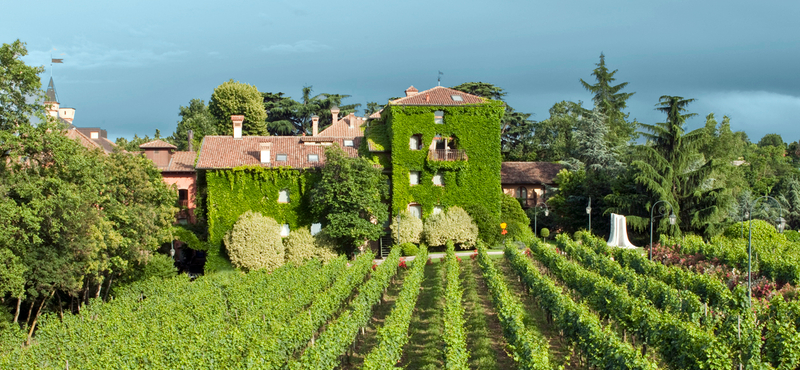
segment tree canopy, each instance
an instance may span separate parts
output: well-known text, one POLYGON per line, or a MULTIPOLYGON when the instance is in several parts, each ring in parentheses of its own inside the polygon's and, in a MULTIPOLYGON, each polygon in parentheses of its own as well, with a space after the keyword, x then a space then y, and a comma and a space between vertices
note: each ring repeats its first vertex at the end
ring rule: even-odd
POLYGON ((345 253, 349 253, 368 240, 376 240, 383 233, 383 224, 388 218, 388 205, 384 202, 388 196, 387 177, 367 159, 362 157, 350 158, 338 145, 325 149, 325 164, 322 168, 320 180, 311 191, 311 212, 322 225, 324 234, 337 240, 345 253))
POLYGON ((217 134, 232 135, 233 131, 231 115, 244 115, 244 120, 242 130, 242 135, 268 135, 266 124, 267 114, 264 107, 262 95, 255 86, 233 81, 232 79, 223 83, 214 89, 210 99, 208 108, 209 112, 215 119, 217 134))
POLYGON ((30 118, 34 116, 43 117, 41 82, 38 75, 44 71, 44 67, 35 67, 27 65, 20 59, 28 54, 24 42, 17 40, 10 44, 3 43, 0 49, 0 130, 14 129, 18 125, 25 125, 30 124, 30 118))
POLYGON ((331 108, 336 107, 340 108, 339 118, 356 111, 360 104, 352 104, 342 105, 342 101, 351 95, 322 93, 312 96, 313 86, 305 86, 302 90, 302 96, 300 101, 296 101, 282 93, 262 93, 265 108, 268 113, 267 126, 270 133, 274 135, 299 135, 312 133, 312 116, 317 115, 319 119, 319 131, 332 124, 331 108))

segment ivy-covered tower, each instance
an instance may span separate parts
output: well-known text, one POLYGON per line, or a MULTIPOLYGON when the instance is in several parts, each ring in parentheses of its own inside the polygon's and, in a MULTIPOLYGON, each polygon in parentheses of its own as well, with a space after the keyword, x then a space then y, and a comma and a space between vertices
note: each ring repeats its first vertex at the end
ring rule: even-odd
POLYGON ((459 206, 469 211, 483 207, 489 214, 499 217, 501 190, 501 119, 504 112, 504 103, 439 86, 420 92, 412 86, 406 90, 406 97, 390 101, 380 114, 380 119, 369 127, 384 134, 384 139, 370 137, 369 147, 383 147, 389 144, 390 157, 383 160, 390 166, 392 191, 392 213, 396 215, 404 208, 423 218, 452 206, 459 206))

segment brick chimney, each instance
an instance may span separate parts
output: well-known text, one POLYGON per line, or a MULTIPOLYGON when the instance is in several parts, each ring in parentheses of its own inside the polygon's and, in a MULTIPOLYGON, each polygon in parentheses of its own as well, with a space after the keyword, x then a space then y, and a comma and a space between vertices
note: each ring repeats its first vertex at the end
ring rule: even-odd
POLYGON ((191 152, 193 151, 193 130, 187 130, 188 151, 191 152))
POLYGON ((269 142, 265 143, 261 143, 259 144, 260 150, 260 162, 263 163, 270 163, 270 154, 271 144, 272 143, 269 142))
POLYGON ((335 106, 331 108, 332 120, 332 124, 335 124, 338 120, 338 115, 340 111, 339 107, 337 106, 335 106))
POLYGON ((244 115, 232 115, 231 118, 233 125, 233 138, 238 139, 242 138, 242 127, 244 119, 244 115))
POLYGON ((405 90, 406 97, 413 96, 417 94, 418 94, 419 91, 413 85, 411 86, 405 90))
POLYGON ((355 119, 355 113, 353 112, 348 115, 348 128, 353 128, 355 119))
POLYGON ((312 136, 316 136, 318 135, 319 123, 319 116, 317 115, 315 115, 311 117, 312 119, 312 136))

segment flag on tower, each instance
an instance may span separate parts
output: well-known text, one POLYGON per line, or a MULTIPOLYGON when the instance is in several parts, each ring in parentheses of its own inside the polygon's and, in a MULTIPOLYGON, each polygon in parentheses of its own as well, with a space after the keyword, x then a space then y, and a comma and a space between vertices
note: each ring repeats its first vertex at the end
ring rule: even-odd
POLYGON ((51 63, 62 63, 63 65, 63 59, 61 59, 51 58, 51 63))

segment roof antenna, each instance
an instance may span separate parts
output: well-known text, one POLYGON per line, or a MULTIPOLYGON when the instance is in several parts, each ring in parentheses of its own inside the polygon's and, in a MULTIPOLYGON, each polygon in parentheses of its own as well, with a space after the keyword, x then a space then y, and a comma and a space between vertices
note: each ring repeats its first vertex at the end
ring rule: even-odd
POLYGON ((439 86, 441 86, 441 76, 444 74, 440 71, 438 71, 438 75, 437 84, 439 86))

